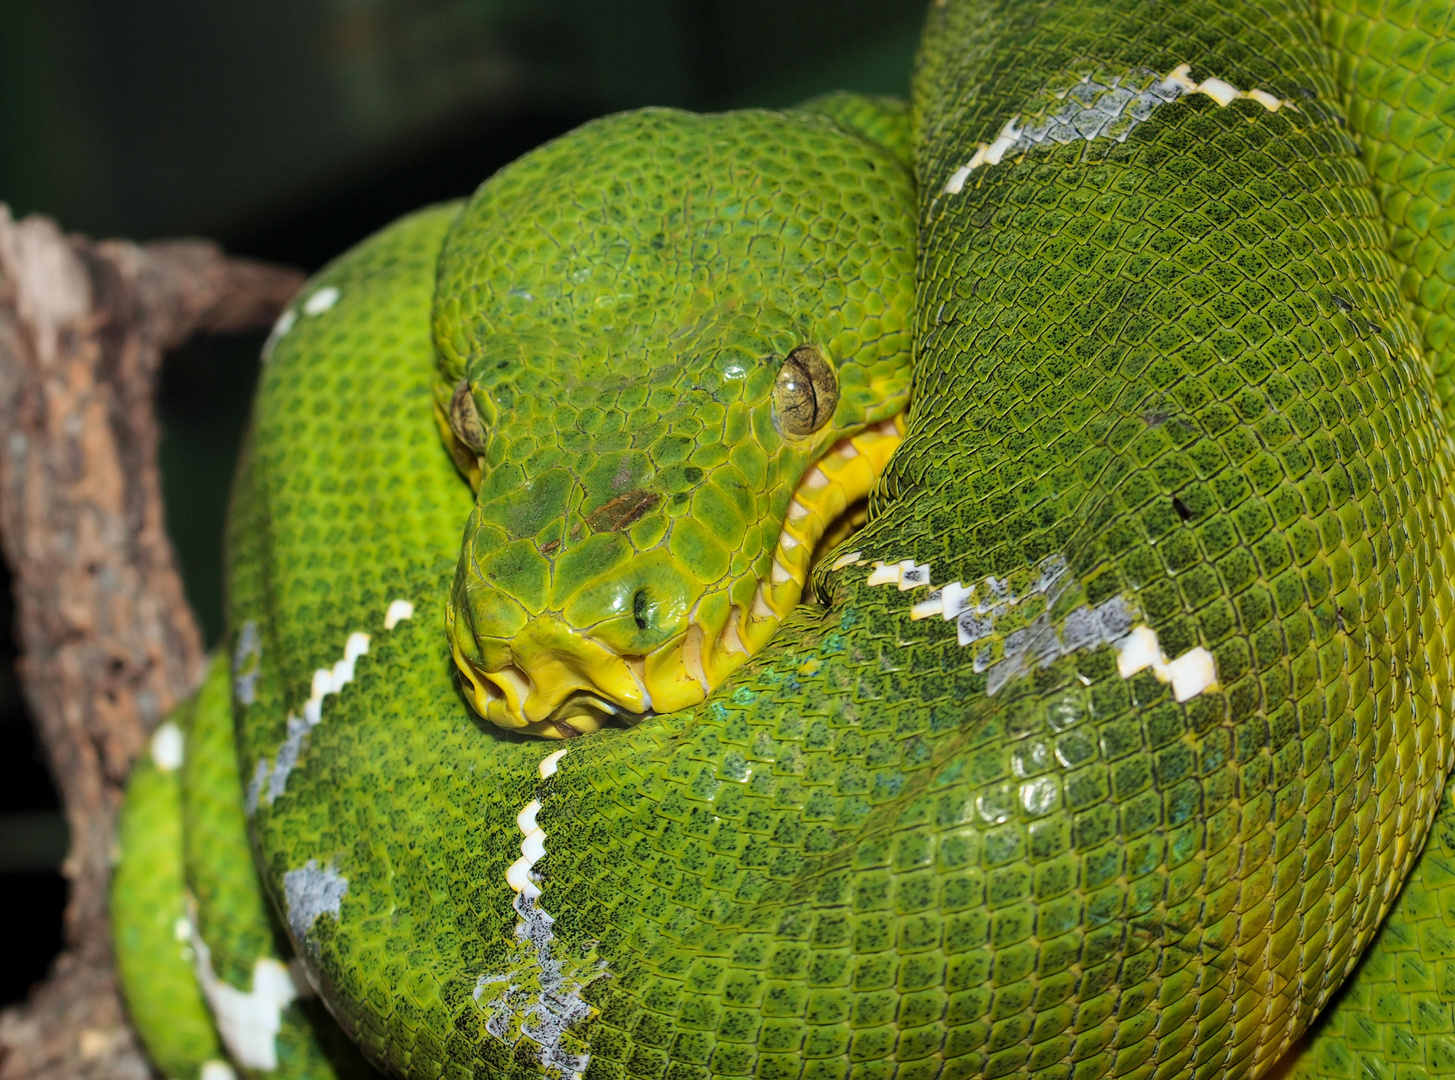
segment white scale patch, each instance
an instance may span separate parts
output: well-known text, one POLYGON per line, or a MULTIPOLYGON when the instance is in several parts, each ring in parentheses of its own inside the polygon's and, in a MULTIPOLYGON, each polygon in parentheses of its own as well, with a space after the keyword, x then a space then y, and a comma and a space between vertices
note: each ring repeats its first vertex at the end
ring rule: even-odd
POLYGON ((255 620, 246 620, 240 629, 232 661, 232 679, 234 696, 239 703, 245 706, 253 704, 256 699, 256 687, 260 672, 262 653, 261 637, 255 620))
POLYGON ((168 721, 158 727, 150 740, 150 753, 155 766, 164 772, 171 772, 182 766, 184 754, 184 738, 182 732, 175 723, 168 721))
POLYGON ((276 345, 295 326, 297 319, 297 311, 290 306, 280 314, 262 348, 260 360, 266 364, 270 359, 276 345))
POLYGON ((281 1027, 283 1010, 300 995, 286 965, 271 957, 259 957, 254 964, 251 990, 245 993, 218 977, 212 967, 210 950, 197 929, 195 915, 189 921, 196 976, 214 1017, 219 1035, 231 1056, 245 1068, 273 1071, 278 1067, 276 1036, 281 1027))
MULTIPOLYGON (((359 630, 348 635, 342 658, 330 668, 320 668, 314 672, 310 695, 300 715, 289 713, 286 725, 286 737, 273 763, 263 756, 259 758, 247 791, 245 803, 248 814, 254 814, 260 804, 271 805, 286 789, 288 778, 302 751, 306 737, 322 720, 323 701, 329 695, 338 693, 354 679, 357 660, 368 653, 370 635, 359 630)), ((389 604, 385 617, 385 629, 393 629, 400 621, 413 617, 413 605, 408 601, 396 599, 389 604)))
POLYGON ((303 304, 302 309, 305 314, 311 316, 318 316, 330 310, 337 302, 341 295, 340 290, 333 286, 326 286, 311 294, 303 304))
MULTIPOLYGON (((1123 143, 1133 128, 1148 118, 1158 106, 1184 96, 1203 93, 1223 107, 1240 98, 1254 100, 1271 112, 1297 106, 1262 90, 1242 91, 1223 80, 1211 77, 1197 84, 1190 77, 1191 66, 1183 63, 1166 75, 1149 82, 1142 88, 1123 84, 1123 77, 1113 77, 1105 83, 1086 76, 1068 89, 1047 92, 1050 100, 1064 103, 1058 106, 1047 104, 1051 114, 1024 122, 1019 114, 1008 119, 993 142, 980 144, 970 160, 953 171, 943 187, 943 194, 959 194, 975 169, 999 164, 1007 154, 1020 154, 1042 144, 1062 144, 1108 138, 1123 143)), ((1152 72, 1141 76, 1144 83, 1152 72)))
MULTIPOLYGON (((268 362, 278 341, 291 331, 297 323, 300 309, 290 306, 282 312, 276 321, 262 349, 261 358, 264 363, 268 362)), ((309 316, 318 316, 332 309, 341 297, 341 291, 335 286, 326 286, 311 293, 301 306, 302 314, 309 316)))
MULTIPOLYGON (((541 808, 540 800, 532 800, 517 815, 517 825, 525 839, 521 843, 522 856, 507 869, 506 880, 514 892, 528 894, 530 900, 536 900, 540 895, 540 891, 531 875, 532 867, 544 856, 546 833, 536 825, 536 816, 541 808)), ((568 753, 568 749, 562 749, 544 757, 537 767, 542 781, 556 774, 561 759, 568 753)))
MULTIPOLYGON (((1110 644, 1118 654, 1118 672, 1124 680, 1149 667, 1160 681, 1171 684, 1174 697, 1180 703, 1218 686, 1214 657, 1201 645, 1170 661, 1162 652, 1155 633, 1147 624, 1134 624, 1133 613, 1122 597, 1116 596, 1095 607, 1082 604, 1053 625, 1048 612, 1069 584, 1065 559, 1058 554, 1041 561, 1037 582, 1025 594, 1012 594, 1006 581, 992 576, 966 587, 958 581, 942 586, 911 606, 910 616, 913 621, 937 616, 955 623, 960 647, 981 645, 973 663, 975 672, 988 671, 987 694, 992 697, 1011 679, 1029 673, 1033 667, 1044 668, 1066 654, 1110 644), (996 660, 993 645, 996 621, 1010 609, 1042 596, 1047 608, 1028 625, 1004 635, 1002 656, 996 660)), ((872 586, 894 584, 902 591, 931 585, 929 565, 909 560, 887 563, 876 561, 865 583, 872 586)))
POLYGON ((333 863, 320 868, 317 859, 309 859, 303 867, 285 872, 283 881, 288 923, 301 949, 307 946, 309 934, 318 918, 325 913, 332 915, 337 922, 340 917, 342 899, 348 893, 348 879, 338 873, 333 863))
MULTIPOLYGON (((585 984, 605 974, 602 964, 583 982, 571 976, 554 948, 553 919, 540 904, 541 888, 532 868, 545 854, 546 833, 536 820, 542 805, 539 797, 528 802, 517 815, 517 826, 522 834, 521 857, 507 869, 506 880, 516 895, 511 907, 518 915, 515 936, 520 946, 509 972, 479 976, 472 996, 489 1012, 485 1030, 512 1046, 523 1036, 539 1046, 541 1065, 561 1076, 577 1080, 589 1063, 590 1055, 572 1053, 561 1043, 568 1028, 591 1015, 591 1006, 579 995, 585 984)), ((542 759, 537 769, 543 782, 555 774, 568 749, 561 749, 542 759)))
POLYGON ((928 564, 920 565, 911 560, 905 560, 900 562, 885 564, 876 560, 866 583, 871 586, 886 584, 894 584, 902 591, 930 584, 930 568, 928 564))
POLYGON ((236 1073, 229 1063, 216 1059, 209 1059, 202 1064, 199 1076, 201 1080, 236 1080, 236 1073))
POLYGON ((1171 685, 1175 699, 1179 702, 1185 701, 1215 686, 1217 681, 1214 657, 1206 648, 1199 646, 1187 651, 1173 662, 1162 653, 1156 633, 1147 625, 1139 625, 1125 638, 1113 644, 1118 654, 1118 673, 1125 679, 1149 667, 1160 681, 1171 685))
POLYGON ((343 657, 330 668, 316 669, 313 678, 310 696, 302 711, 302 717, 291 713, 287 720, 286 737, 271 768, 264 757, 259 759, 248 791, 247 808, 250 813, 255 811, 260 801, 269 805, 286 790, 287 780, 301 753, 306 735, 322 721, 322 707, 325 696, 338 693, 354 679, 356 660, 367 654, 370 636, 362 632, 354 632, 348 636, 343 657))
POLYGON ((401 599, 391 601, 386 612, 384 626, 386 630, 392 630, 399 622, 413 618, 414 613, 414 605, 409 601, 401 599))

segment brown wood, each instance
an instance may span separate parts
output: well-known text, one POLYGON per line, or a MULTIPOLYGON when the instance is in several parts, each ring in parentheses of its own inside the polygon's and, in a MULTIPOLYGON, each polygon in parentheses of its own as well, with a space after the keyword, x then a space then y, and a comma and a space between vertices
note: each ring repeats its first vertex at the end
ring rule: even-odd
POLYGON ((198 332, 233 332, 267 327, 303 282, 294 270, 227 257, 211 242, 185 241, 141 245, 64 235, 51 220, 35 216, 16 222, 0 203, 0 542, 13 574, 21 661, 18 674, 65 807, 73 839, 63 870, 70 883, 63 952, 50 976, 23 1005, 0 1012, 0 1078, 142 1078, 151 1072, 125 1022, 112 966, 107 901, 116 816, 127 774, 151 730, 201 679, 204 661, 198 626, 186 601, 164 527, 152 393, 162 354, 198 332))

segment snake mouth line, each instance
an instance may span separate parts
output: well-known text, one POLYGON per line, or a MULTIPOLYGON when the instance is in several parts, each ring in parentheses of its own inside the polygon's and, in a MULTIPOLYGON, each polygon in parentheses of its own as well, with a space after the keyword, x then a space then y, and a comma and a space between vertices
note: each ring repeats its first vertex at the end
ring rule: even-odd
POLYGON ((689 614, 687 630, 645 655, 622 655, 592 636, 590 626, 572 631, 570 671, 542 655, 529 665, 512 663, 484 671, 454 646, 455 662, 471 686, 477 710, 497 724, 546 738, 567 738, 595 731, 609 723, 633 724, 650 715, 694 706, 766 643, 781 622, 798 603, 816 559, 863 524, 867 497, 904 435, 903 413, 837 441, 803 474, 788 505, 767 570, 747 603, 729 605, 726 617, 710 618, 706 601, 699 601, 689 614), (546 715, 529 716, 529 702, 559 698, 546 715))
POLYGON ((765 645, 782 620, 798 604, 816 559, 864 523, 868 495, 903 438, 902 413, 834 443, 804 474, 791 499, 776 543, 767 577, 760 577, 752 599, 745 610, 733 605, 724 624, 715 633, 701 618, 701 603, 692 611, 686 634, 644 658, 644 686, 649 692, 659 680, 651 678, 654 669, 680 662, 682 677, 678 681, 693 687, 692 699, 662 708, 660 692, 652 696, 661 711, 671 711, 702 700, 734 670, 765 645))

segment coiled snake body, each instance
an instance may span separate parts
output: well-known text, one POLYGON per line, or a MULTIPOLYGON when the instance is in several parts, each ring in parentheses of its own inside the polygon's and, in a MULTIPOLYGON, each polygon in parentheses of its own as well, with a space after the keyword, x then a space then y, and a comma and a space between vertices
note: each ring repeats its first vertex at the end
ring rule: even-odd
MULTIPOLYGON (((279 323, 235 495, 230 539, 232 652, 194 713, 189 749, 214 741, 231 681, 241 773, 205 785, 230 825, 188 857, 246 866, 246 828, 268 897, 328 1007, 370 1060, 404 1076, 1257 1077, 1287 1053, 1359 960, 1422 846, 1451 760, 1451 447, 1437 393, 1447 367, 1444 7, 1312 12, 1301 4, 935 2, 916 71, 913 182, 894 165, 894 110, 840 99, 812 114, 631 114, 589 126, 501 173, 464 206, 428 210, 381 233, 320 274, 279 323), (905 437, 871 495, 865 527, 816 564, 771 569, 797 472, 898 409, 911 331, 914 369, 905 437), (757 595, 777 632, 710 692, 692 685, 718 661, 656 651, 664 641, 741 639, 757 595), (792 356, 806 379, 837 378, 830 416, 788 421, 774 379, 792 356), (711 484, 769 522, 716 530, 721 557, 686 525, 711 484), (572 619, 624 646, 612 685, 587 685, 581 649, 558 635, 572 619), (585 379, 551 388, 571 360, 641 368, 640 392, 585 379), (786 611, 771 590, 791 577, 819 602, 786 611), (497 730, 485 718, 549 735, 601 728, 564 744, 497 730), (529 638, 552 657, 535 669, 509 650, 529 638), (437 408, 476 498, 435 436, 437 408)), ((1442 838, 1324 1030, 1285 1066, 1310 1076, 1448 1069, 1455 911, 1431 898, 1445 883, 1442 838)), ((269 914, 243 873, 218 870, 178 927, 236 1064, 258 1073, 350 1067, 314 1043, 266 951, 269 914)), ((121 918, 123 969, 155 942, 121 918)), ((142 877, 122 865, 117 910, 134 912, 142 877)), ((200 1027, 176 1072, 215 1051, 200 1027)))

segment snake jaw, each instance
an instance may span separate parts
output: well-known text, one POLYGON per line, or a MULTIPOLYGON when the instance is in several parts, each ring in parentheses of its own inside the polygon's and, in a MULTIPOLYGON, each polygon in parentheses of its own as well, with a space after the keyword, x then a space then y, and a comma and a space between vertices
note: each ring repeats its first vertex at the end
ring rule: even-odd
POLYGON ((782 620, 799 601, 823 538, 842 539, 835 528, 852 506, 867 496, 903 438, 905 427, 903 412, 837 442, 806 472, 788 506, 767 578, 761 580, 751 603, 737 622, 729 622, 718 639, 717 654, 742 652, 742 658, 724 668, 723 677, 764 646, 782 620), (731 627, 732 639, 725 637, 731 627))
MULTIPOLYGON (((850 508, 866 498, 904 436, 903 414, 873 424, 832 444, 803 475, 790 501, 772 553, 748 604, 731 604, 721 590, 699 597, 685 614, 685 629, 638 656, 618 650, 595 635, 601 626, 576 627, 569 618, 549 612, 482 636, 473 613, 459 619, 451 605, 448 628, 467 695, 478 714, 498 726, 546 737, 569 737, 598 729, 613 717, 630 720, 696 705, 763 646, 801 598, 818 548, 850 508)), ((469 609, 489 621, 504 602, 491 602, 492 588, 476 589, 469 609)))
POLYGON ((702 627, 694 623, 681 638, 648 654, 644 664, 644 683, 653 704, 654 712, 668 712, 688 707, 702 701, 711 688, 702 661, 704 634, 702 627))
POLYGON ((746 611, 731 605, 721 626, 704 625, 701 601, 693 608, 687 632, 645 655, 642 680, 654 712, 671 712, 700 703, 710 692, 765 645, 783 619, 799 603, 819 543, 849 507, 867 495, 903 438, 904 422, 901 413, 836 442, 806 472, 790 502, 766 576, 762 579, 746 611))
POLYGON ((652 709, 652 701, 630 661, 553 617, 532 620, 510 641, 492 642, 488 658, 477 660, 468 628, 457 628, 456 618, 449 616, 447 628, 452 638, 454 660, 466 684, 466 695, 477 713, 497 726, 550 738, 562 738, 594 731, 623 710, 642 714, 652 709))
POLYGON ((714 630, 700 623, 701 603, 694 609, 688 633, 652 652, 646 659, 647 684, 656 712, 666 712, 695 705, 767 643, 781 622, 799 602, 822 538, 830 536, 849 508, 867 496, 903 438, 904 422, 902 413, 836 442, 805 474, 789 504, 766 577, 761 579, 747 609, 731 606, 724 622, 714 630))

